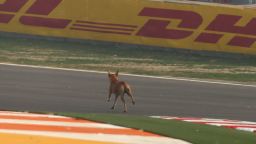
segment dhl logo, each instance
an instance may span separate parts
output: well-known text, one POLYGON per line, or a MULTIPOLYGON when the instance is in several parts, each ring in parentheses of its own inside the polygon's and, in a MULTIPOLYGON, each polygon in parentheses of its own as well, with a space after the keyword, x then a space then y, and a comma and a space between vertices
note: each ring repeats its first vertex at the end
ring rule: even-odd
MULTIPOLYGON (((61 2, 63 0, 36 0, 28 9, 24 15, 19 18, 20 23, 26 25, 36 26, 40 26, 54 28, 65 28, 71 21, 72 20, 64 19, 48 18, 43 16, 48 16, 61 2)), ((8 12, 8 14, 6 13, 0 13, 0 23, 8 23, 15 17, 15 13, 19 11, 27 4, 29 0, 7 0, 2 4, 0 4, 0 11, 3 12, 8 12)))
MULTIPOLYGON (((147 16, 157 18, 164 18, 167 20, 149 19, 147 22, 138 33, 137 35, 141 36, 157 38, 172 39, 182 39, 186 38, 190 36, 194 33, 194 30, 197 30, 203 22, 202 16, 198 13, 191 11, 176 10, 168 9, 149 8, 145 8, 140 12, 139 16, 147 16), (178 19, 182 21, 177 27, 183 29, 181 28, 192 29, 190 30, 167 29, 167 26, 172 22, 168 19, 178 19)), ((247 47, 251 47, 256 40, 253 36, 256 36, 256 28, 255 30, 256 22, 256 18, 252 18, 245 26, 235 26, 242 18, 242 16, 231 15, 223 14, 219 14, 207 27, 204 32, 203 32, 193 41, 204 43, 219 43, 220 39, 224 37, 225 33, 230 33, 242 35, 247 35, 245 36, 234 36, 226 45, 234 46, 247 47)))
MULTIPOLYGON (((148 19, 143 26, 98 22, 79 20, 74 21, 70 19, 53 18, 49 18, 49 14, 54 11, 63 0, 35 0, 33 4, 29 7, 23 15, 19 17, 19 22, 24 25, 44 27, 58 29, 64 29, 68 28, 70 30, 93 32, 110 34, 131 35, 141 37, 155 38, 167 40, 180 40, 191 37, 196 31, 200 29, 204 21, 201 14, 194 11, 186 10, 169 9, 145 7, 138 14, 139 17, 148 17, 148 19), (168 28, 173 19, 179 20, 181 21, 176 28, 168 28)), ((243 17, 237 15, 219 14, 212 19, 205 29, 201 33, 197 35, 193 42, 202 43, 217 44, 228 34, 234 34, 226 44, 230 46, 247 47, 252 47, 256 40, 256 18, 251 18, 245 26, 237 26, 237 24, 243 17)), ((15 13, 19 12, 28 2, 30 0, 6 0, 4 3, 0 4, 0 23, 8 24, 15 16, 15 13)))

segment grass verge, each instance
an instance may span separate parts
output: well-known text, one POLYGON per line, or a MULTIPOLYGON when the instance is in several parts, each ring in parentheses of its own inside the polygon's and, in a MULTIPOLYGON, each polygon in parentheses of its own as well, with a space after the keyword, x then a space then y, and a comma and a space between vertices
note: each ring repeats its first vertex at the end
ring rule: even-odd
POLYGON ((7 37, 0 34, 0 62, 20 64, 35 65, 49 66, 70 68, 96 70, 105 71, 110 70, 114 71, 118 69, 122 72, 137 74, 142 74, 160 76, 168 76, 209 79, 235 81, 242 82, 256 83, 256 56, 255 56, 220 54, 212 54, 199 52, 195 52, 187 50, 175 50, 171 49, 131 46, 130 45, 112 44, 101 42, 86 42, 88 41, 78 42, 58 41, 42 39, 37 39, 13 37, 7 37))
POLYGON ((145 131, 151 132, 165 136, 184 140, 190 142, 194 144, 256 144, 256 134, 252 133, 241 131, 213 126, 203 125, 184 122, 173 120, 166 120, 150 118, 145 116, 137 116, 109 114, 86 114, 64 113, 58 113, 58 115, 70 116, 72 117, 85 119, 112 124, 138 129, 141 129, 145 131))

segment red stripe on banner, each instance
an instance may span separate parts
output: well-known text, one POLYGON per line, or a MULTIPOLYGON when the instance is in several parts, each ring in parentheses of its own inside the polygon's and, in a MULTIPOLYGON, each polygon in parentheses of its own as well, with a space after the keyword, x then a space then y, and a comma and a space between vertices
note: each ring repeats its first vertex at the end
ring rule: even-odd
POLYGON ((23 24, 27 25, 43 27, 54 28, 63 29, 67 27, 67 26, 71 21, 72 20, 62 19, 46 18, 37 17, 29 16, 23 16, 20 18, 20 22, 23 24))
POLYGON ((126 35, 130 35, 133 33, 122 32, 110 31, 98 30, 92 29, 80 28, 76 28, 72 27, 69 29, 73 30, 86 31, 92 32, 105 33, 117 34, 126 35))
POLYGON ((63 1, 61 0, 36 0, 32 6, 28 9, 27 13, 33 14, 48 15, 63 1))
POLYGON ((139 26, 131 25, 120 24, 106 23, 102 22, 98 22, 84 21, 79 20, 75 22, 79 23, 83 23, 90 24, 101 25, 116 26, 125 27, 136 28, 139 26))
MULTIPOLYGON (((140 13, 139 15, 142 16, 147 16, 160 18, 173 19, 178 19, 182 20, 178 27, 183 28, 190 28, 194 29, 198 28, 201 24, 203 20, 202 16, 196 12, 192 11, 181 10, 173 9, 163 9, 155 8, 145 7, 140 13)), ((169 20, 168 22, 170 22, 169 20)))
POLYGON ((17 12, 29 1, 27 0, 5 0, 5 2, 1 4, 0 5, 0 11, 11 12, 17 12))
POLYGON ((221 38, 223 37, 223 34, 219 34, 207 33, 201 33, 196 39, 195 41, 198 42, 213 43, 217 43, 220 39, 221 38))
POLYGON ((228 44, 228 45, 235 46, 245 47, 249 48, 256 42, 256 38, 243 37, 239 36, 235 36, 228 44))
POLYGON ((0 14, 0 23, 9 23, 10 21, 14 16, 13 14, 0 14))
POLYGON ((113 30, 128 31, 132 31, 130 32, 134 31, 134 29, 120 28, 107 27, 101 26, 86 25, 84 24, 75 24, 72 26, 80 27, 91 28, 104 29, 109 30, 113 30))

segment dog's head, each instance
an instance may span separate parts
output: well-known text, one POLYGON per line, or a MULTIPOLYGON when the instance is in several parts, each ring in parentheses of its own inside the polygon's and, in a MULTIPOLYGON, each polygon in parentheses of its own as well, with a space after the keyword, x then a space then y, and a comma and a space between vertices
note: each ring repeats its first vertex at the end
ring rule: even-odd
POLYGON ((119 71, 117 69, 116 73, 112 73, 109 71, 108 70, 108 75, 110 82, 115 82, 119 80, 118 75, 119 71))

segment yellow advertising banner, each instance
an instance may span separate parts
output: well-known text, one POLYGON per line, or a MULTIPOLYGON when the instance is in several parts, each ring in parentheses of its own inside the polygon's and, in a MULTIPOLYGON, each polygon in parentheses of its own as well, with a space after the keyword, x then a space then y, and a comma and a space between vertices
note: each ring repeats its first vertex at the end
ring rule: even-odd
POLYGON ((242 6, 233 6, 203 3, 190 3, 175 1, 170 2, 155 0, 0 0, 0 31, 37 35, 61 37, 82 39, 99 40, 117 42, 157 46, 172 48, 183 48, 197 50, 219 51, 239 53, 256 54, 256 9, 242 6))

